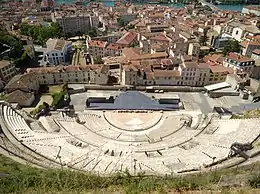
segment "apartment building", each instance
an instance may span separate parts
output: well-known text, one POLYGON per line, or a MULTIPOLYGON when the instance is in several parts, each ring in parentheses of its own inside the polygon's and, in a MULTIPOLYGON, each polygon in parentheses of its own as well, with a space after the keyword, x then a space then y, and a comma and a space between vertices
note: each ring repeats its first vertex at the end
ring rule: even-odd
POLYGON ((121 83, 123 85, 174 85, 178 85, 178 84, 180 77, 180 72, 177 70, 154 69, 150 65, 150 67, 139 65, 133 65, 132 63, 125 65, 122 66, 121 83))
POLYGON ((69 65, 71 66, 49 67, 35 68, 31 68, 27 69, 27 73, 34 73, 39 81, 39 84, 44 85, 49 85, 67 83, 77 83, 96 84, 103 85, 107 83, 107 79, 109 71, 109 66, 103 65, 97 65, 79 66, 75 66, 69 65))
POLYGON ((105 57, 105 49, 108 44, 107 42, 95 40, 87 40, 86 43, 86 47, 88 54, 89 54, 94 57, 96 58, 98 57, 102 58, 105 57))
POLYGON ((52 21, 55 22, 56 22, 61 26, 64 36, 68 36, 77 34, 78 33, 85 33, 85 32, 93 27, 97 27, 98 25, 99 20, 97 17, 89 15, 90 14, 73 12, 72 13, 68 12, 55 12, 53 13, 52 14, 52 21))
POLYGON ((181 64, 178 69, 181 75, 180 81, 179 81, 178 85, 184 85, 197 86, 201 86, 208 85, 208 78, 210 74, 210 70, 208 65, 204 63, 200 63, 196 61, 186 61, 181 64))
POLYGON ((240 22, 237 22, 233 21, 228 23, 223 27, 222 36, 223 37, 228 37, 233 38, 238 41, 241 41, 246 38, 245 37, 249 35, 249 36, 253 36, 258 35, 260 34, 260 30, 254 25, 249 24, 249 25, 244 24, 240 22))
POLYGON ((203 86, 223 82, 226 80, 227 75, 232 74, 234 69, 226 67, 219 65, 211 65, 207 63, 200 63, 191 59, 190 61, 186 61, 182 63, 177 67, 169 68, 171 69, 162 68, 162 64, 159 68, 152 62, 142 65, 142 62, 132 62, 128 64, 123 65, 122 70, 122 76, 121 80, 122 80, 121 84, 126 85, 168 85, 191 86, 203 86))
POLYGON ((120 45, 111 43, 111 44, 108 45, 105 49, 105 56, 112 56, 110 57, 121 56, 122 54, 122 49, 120 45))
POLYGON ((87 40, 86 43, 86 47, 88 54, 89 54, 95 58, 101 57, 99 58, 108 57, 106 56, 112 57, 121 56, 122 52, 122 48, 120 45, 113 43, 109 44, 108 42, 95 40, 87 40))
POLYGON ((252 54, 254 50, 259 49, 260 49, 260 42, 254 41, 244 41, 240 44, 242 48, 242 55, 249 57, 251 57, 252 54))
POLYGON ((123 65, 122 68, 122 73, 121 84, 124 85, 136 85, 140 84, 139 78, 140 79, 142 79, 137 76, 141 76, 140 71, 140 69, 138 72, 138 70, 134 65, 130 64, 128 65, 123 65))
POLYGON ((16 72, 15 65, 9 61, 3 60, 1 60, 0 63, 0 78, 3 82, 7 83, 10 79, 16 75, 16 72))
POLYGON ((209 66, 210 72, 208 79, 207 85, 209 85, 223 82, 227 79, 226 78, 229 74, 233 74, 234 72, 235 71, 231 68, 222 66, 218 65, 220 66, 209 66))
POLYGON ((181 77, 180 72, 177 70, 156 70, 152 73, 154 81, 153 82, 154 85, 178 85, 181 77))
POLYGON ((255 64, 255 60, 248 57, 246 57, 236 53, 229 53, 229 54, 225 59, 223 63, 223 64, 225 67, 229 67, 233 68, 234 71, 236 71, 236 73, 242 76, 250 75, 252 72, 253 68, 255 64))
POLYGON ((49 39, 46 43, 47 48, 45 53, 44 54, 43 59, 47 64, 52 65, 66 64, 68 61, 69 54, 71 53, 72 49, 72 42, 61 39, 49 39))

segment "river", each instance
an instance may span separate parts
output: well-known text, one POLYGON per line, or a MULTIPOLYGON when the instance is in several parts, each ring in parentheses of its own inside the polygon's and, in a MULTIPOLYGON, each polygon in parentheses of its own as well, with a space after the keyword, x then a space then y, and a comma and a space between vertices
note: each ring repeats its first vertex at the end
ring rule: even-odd
MULTIPOLYGON (((236 5, 232 4, 233 5, 215 5, 222 10, 227 10, 238 11, 242 11, 242 10, 244 6, 245 5, 240 4, 236 5)), ((60 4, 64 3, 69 4, 71 4, 75 2, 75 0, 56 0, 57 3, 60 4)), ((180 8, 178 7, 183 7, 186 5, 182 4, 164 4, 171 7, 175 7, 180 8)), ((114 5, 114 1, 105 1, 104 3, 105 5, 113 7, 114 5)))

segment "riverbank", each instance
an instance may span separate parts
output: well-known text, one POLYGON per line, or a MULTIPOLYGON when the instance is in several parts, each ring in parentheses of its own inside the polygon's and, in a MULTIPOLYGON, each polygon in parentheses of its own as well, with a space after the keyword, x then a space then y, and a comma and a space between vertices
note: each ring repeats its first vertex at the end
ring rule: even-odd
MULTIPOLYGON (((241 12, 244 6, 247 6, 243 4, 220 4, 215 6, 222 10, 241 11, 239 12, 241 12)), ((180 8, 187 6, 184 4, 177 4, 173 3, 171 4, 159 4, 162 5, 171 7, 180 8)), ((76 1, 74 0, 57 0, 56 2, 60 5, 64 3, 67 4, 72 4, 76 1)), ((113 7, 115 6, 115 2, 113 1, 106 1, 105 0, 104 5, 108 6, 113 7)), ((133 3, 136 5, 142 5, 145 3, 133 3)), ((154 5, 156 5, 155 3, 154 5)))

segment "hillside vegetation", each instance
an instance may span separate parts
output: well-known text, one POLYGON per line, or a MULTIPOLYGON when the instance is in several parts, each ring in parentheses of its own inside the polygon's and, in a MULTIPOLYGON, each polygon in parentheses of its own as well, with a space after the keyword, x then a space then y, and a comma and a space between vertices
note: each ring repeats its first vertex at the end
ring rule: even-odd
MULTIPOLYGON (((34 168, 29 165, 25 165, 15 162, 8 158, 0 154, 0 193, 80 193, 111 193, 115 192, 120 193, 162 193, 188 191, 207 191, 211 190, 217 192, 221 191, 224 193, 254 193, 260 190, 252 190, 259 187, 260 187, 260 175, 257 173, 248 177, 251 168, 247 168, 241 169, 216 171, 208 173, 202 173, 191 175, 175 177, 169 176, 161 177, 140 175, 133 177, 127 172, 114 175, 111 177, 101 177, 96 175, 79 172, 65 170, 51 169, 46 170, 34 168), (233 185, 223 187, 221 184, 223 182, 227 183, 225 177, 234 177, 235 181, 238 175, 242 177, 245 185, 241 187, 234 188, 233 185)), ((258 164, 256 169, 260 168, 258 164)))

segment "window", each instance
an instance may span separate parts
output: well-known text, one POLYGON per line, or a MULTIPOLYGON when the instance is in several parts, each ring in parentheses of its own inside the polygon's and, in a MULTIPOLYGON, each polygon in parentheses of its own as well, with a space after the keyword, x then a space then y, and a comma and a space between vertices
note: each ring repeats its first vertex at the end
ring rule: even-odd
POLYGON ((236 34, 237 36, 239 32, 239 31, 237 29, 236 34))

